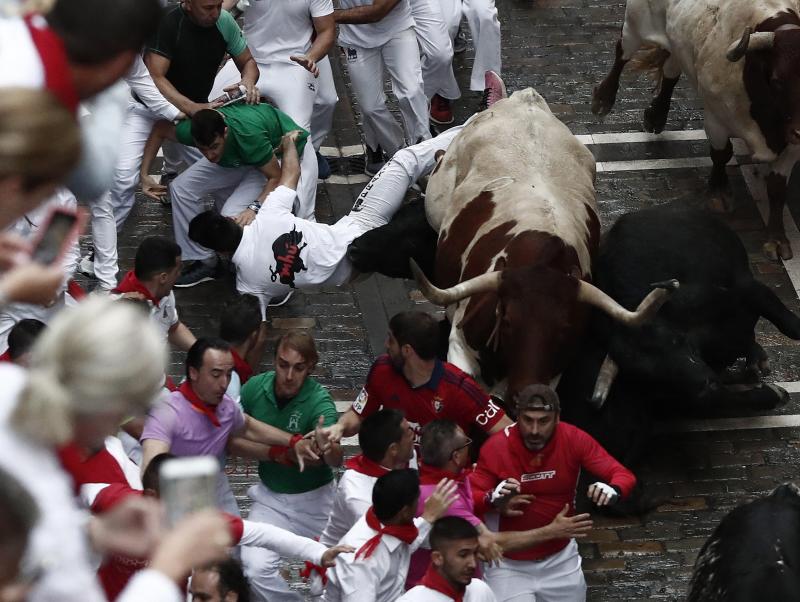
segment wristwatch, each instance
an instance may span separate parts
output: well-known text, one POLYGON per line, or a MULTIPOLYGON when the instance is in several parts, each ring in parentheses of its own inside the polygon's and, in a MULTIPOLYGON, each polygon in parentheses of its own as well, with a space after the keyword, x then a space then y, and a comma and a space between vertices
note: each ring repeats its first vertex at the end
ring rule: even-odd
POLYGON ((261 204, 257 201, 253 201, 248 205, 248 209, 252 210, 254 213, 258 214, 259 211, 261 207, 261 204))

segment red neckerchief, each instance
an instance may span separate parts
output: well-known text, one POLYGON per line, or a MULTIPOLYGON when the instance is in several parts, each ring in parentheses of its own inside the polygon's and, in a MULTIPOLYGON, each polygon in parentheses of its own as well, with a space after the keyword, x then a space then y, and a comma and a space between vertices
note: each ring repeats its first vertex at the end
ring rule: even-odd
POLYGON ((358 550, 355 556, 356 561, 360 557, 367 558, 371 556, 374 551, 378 546, 383 535, 389 535, 395 537, 408 545, 415 541, 418 535, 418 529, 414 524, 385 526, 380 521, 375 514, 372 505, 366 513, 366 521, 368 526, 377 532, 375 536, 366 541, 364 545, 358 550))
POLYGON ((142 294, 145 298, 153 303, 158 308, 161 299, 156 299, 146 286, 138 279, 133 271, 128 271, 121 283, 111 292, 116 293, 124 293, 137 292, 142 294))
POLYGON ((390 470, 365 457, 362 453, 347 460, 345 464, 346 469, 350 469, 365 475, 378 478, 390 472, 390 470))
POLYGON ((460 483, 463 481, 466 475, 463 470, 457 473, 429 466, 421 462, 419 464, 419 477, 421 485, 436 485, 443 479, 449 479, 460 483))
POLYGON ((43 67, 45 78, 45 88, 50 92, 68 109, 73 113, 77 112, 79 97, 70 76, 70 71, 67 57, 63 42, 55 32, 49 28, 45 19, 42 15, 34 14, 24 16, 24 21, 28 29, 32 42, 35 46, 43 67))
POLYGON ((199 398, 192 388, 189 381, 184 381, 178 388, 178 390, 194 408, 204 415, 206 415, 215 427, 221 427, 218 417, 216 415, 216 408, 208 404, 199 398))
POLYGON ((83 463, 86 459, 86 452, 78 446, 75 442, 70 442, 56 449, 55 452, 62 467, 70 476, 73 488, 75 494, 78 495, 81 484, 76 477, 79 473, 83 463))
POLYGON ((425 574, 418 584, 443 594, 457 602, 462 602, 467 588, 463 587, 460 591, 454 588, 451 583, 444 578, 431 564, 428 568, 425 574))
POLYGON ((242 386, 252 377, 254 371, 250 364, 239 355, 235 349, 231 348, 234 364, 234 371, 239 375, 242 386))
POLYGON ((13 362, 12 358, 11 357, 10 350, 6 350, 1 356, 0 354, 0 362, 13 362))

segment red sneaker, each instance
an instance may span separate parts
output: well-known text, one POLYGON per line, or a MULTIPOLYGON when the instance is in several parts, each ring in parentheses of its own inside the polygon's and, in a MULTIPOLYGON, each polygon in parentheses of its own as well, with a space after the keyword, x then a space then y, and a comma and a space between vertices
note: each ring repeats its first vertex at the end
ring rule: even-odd
POLYGON ((499 100, 507 97, 506 87, 503 81, 498 74, 493 71, 487 71, 485 74, 485 87, 479 110, 483 110, 490 107, 499 100))
POLYGON ((454 119, 450 100, 436 94, 431 98, 430 115, 430 119, 433 123, 441 125, 447 125, 453 123, 454 119))

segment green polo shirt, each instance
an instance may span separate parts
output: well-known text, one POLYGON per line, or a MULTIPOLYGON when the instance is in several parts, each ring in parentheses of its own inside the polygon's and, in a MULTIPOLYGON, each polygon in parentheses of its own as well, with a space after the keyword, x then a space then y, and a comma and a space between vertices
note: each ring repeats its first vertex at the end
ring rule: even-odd
MULTIPOLYGON (((275 400, 274 388, 275 372, 270 371, 251 378, 241 389, 241 403, 245 413, 263 422, 290 433, 305 434, 315 429, 320 415, 324 416, 324 423, 327 427, 337 422, 338 416, 334 401, 326 389, 311 377, 307 378, 298 395, 280 411, 275 400)), ((295 466, 287 466, 273 462, 259 462, 259 477, 268 488, 276 492, 293 494, 307 492, 325 485, 333 480, 333 471, 326 465, 308 467, 302 472, 295 466)))
MULTIPOLYGON (((280 155, 280 146, 283 135, 294 130, 302 131, 296 141, 297 155, 302 155, 309 133, 298 125, 286 114, 266 103, 251 105, 239 103, 216 109, 223 114, 228 130, 222 155, 218 164, 223 167, 233 168, 244 166, 260 167, 269 162, 275 154, 280 155)), ((196 146, 191 133, 191 119, 185 119, 176 124, 176 138, 182 144, 189 146, 196 146)))

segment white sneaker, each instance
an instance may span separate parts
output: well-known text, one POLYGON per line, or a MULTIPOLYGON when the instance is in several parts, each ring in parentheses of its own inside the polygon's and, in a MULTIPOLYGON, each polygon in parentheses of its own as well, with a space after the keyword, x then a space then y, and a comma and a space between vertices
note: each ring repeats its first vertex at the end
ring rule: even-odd
POLYGON ((79 270, 81 273, 91 277, 95 276, 94 265, 94 253, 92 250, 87 256, 81 258, 79 265, 79 270))

